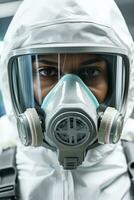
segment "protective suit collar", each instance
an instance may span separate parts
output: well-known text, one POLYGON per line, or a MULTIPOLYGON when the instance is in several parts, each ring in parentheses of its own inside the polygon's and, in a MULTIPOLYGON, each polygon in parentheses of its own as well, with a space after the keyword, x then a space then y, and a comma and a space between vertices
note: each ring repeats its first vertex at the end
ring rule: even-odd
POLYGON ((42 195, 42 191, 44 192, 47 199, 55 199, 55 195, 60 200, 66 199, 73 200, 78 199, 78 198, 82 199, 84 195, 86 200, 90 198, 94 198, 95 200, 102 199, 108 199, 112 200, 114 198, 131 200, 132 198, 128 192, 130 184, 130 181, 128 177, 126 177, 127 171, 126 161, 124 156, 122 153, 122 148, 119 143, 118 145, 112 145, 100 146, 93 150, 88 152, 86 160, 83 165, 72 171, 70 170, 64 170, 58 163, 57 157, 55 153, 51 151, 40 147, 35 149, 30 147, 26 148, 18 148, 17 155, 17 160, 19 175, 20 194, 22 200, 37 199, 43 200, 44 195, 42 195), (119 193, 121 184, 125 185, 124 186, 124 192, 119 193), (40 162, 40 166, 35 165, 40 162), (105 174, 107 170, 107 175, 105 174), (117 178, 120 176, 120 179, 117 178), (117 161, 120 160, 120 162, 117 161))

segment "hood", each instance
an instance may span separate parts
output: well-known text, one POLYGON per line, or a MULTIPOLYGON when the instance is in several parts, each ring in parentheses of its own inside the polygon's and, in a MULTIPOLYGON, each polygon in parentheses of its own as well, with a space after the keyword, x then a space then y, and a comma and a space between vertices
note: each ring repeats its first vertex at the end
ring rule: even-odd
MULTIPOLYGON (((7 66, 9 55, 12 50, 30 46, 32 45, 55 46, 84 46, 88 45, 92 46, 97 45, 101 46, 110 47, 109 46, 117 48, 124 49, 129 56, 132 69, 133 67, 132 59, 134 46, 133 45, 132 37, 131 37, 121 13, 113 0, 100 0, 102 1, 94 0, 95 1, 89 0, 49 0, 51 1, 45 0, 24 0, 13 19, 9 27, 4 39, 4 43, 3 52, 1 56, 0 72, 1 74, 1 85, 7 114, 10 116, 12 115, 12 107, 10 102, 10 98, 8 82, 7 73, 7 66)), ((130 100, 132 100, 133 96, 131 91, 130 93, 130 100)), ((131 85, 131 90, 132 92, 133 88, 131 85)))

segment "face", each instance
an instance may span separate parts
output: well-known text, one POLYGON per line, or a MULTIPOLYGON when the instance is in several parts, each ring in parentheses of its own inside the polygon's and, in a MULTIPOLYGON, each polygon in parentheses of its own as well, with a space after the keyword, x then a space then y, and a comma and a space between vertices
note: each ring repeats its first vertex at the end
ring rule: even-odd
POLYGON ((90 54, 59 54, 61 55, 55 54, 51 54, 53 55, 41 55, 37 58, 33 60, 33 68, 34 84, 34 88, 36 100, 41 104, 42 100, 55 85, 62 76, 66 74, 73 74, 71 73, 78 75, 92 92, 95 95, 99 102, 103 102, 106 98, 108 90, 108 76, 107 63, 104 58, 98 55, 90 54))

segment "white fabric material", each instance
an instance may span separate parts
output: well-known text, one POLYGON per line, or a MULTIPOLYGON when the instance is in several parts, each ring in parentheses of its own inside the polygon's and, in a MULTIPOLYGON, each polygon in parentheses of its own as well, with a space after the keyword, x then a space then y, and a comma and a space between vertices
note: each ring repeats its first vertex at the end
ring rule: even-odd
MULTIPOLYGON (((113 46, 113 47, 125 49, 129 56, 131 65, 132 68, 133 42, 129 33, 124 20, 114 1, 112 0, 83 0, 39 0, 24 0, 17 12, 9 28, 5 38, 0 67, 2 90, 6 107, 7 114, 10 118, 15 126, 16 126, 10 100, 9 87, 7 75, 7 64, 9 56, 11 50, 29 46, 30 45, 46 45, 51 46, 55 45, 59 46, 72 45, 76 46, 81 45, 89 45, 113 46)), ((122 200, 131 200, 130 191, 130 181, 127 172, 126 160, 120 143, 117 145, 106 145, 98 147, 88 152, 86 159, 82 166, 73 171, 65 171, 59 166, 56 154, 51 151, 41 147, 37 148, 27 147, 23 147, 19 144, 17 155, 17 162, 20 190, 20 200, 56 200, 79 200, 83 199, 106 200, 106 199, 111 200, 115 199, 122 200)), ((131 91, 130 97, 133 96, 131 91)))
POLYGON ((69 170, 63 170, 61 166, 60 167, 58 163, 56 154, 49 150, 44 150, 44 148, 19 148, 17 154, 17 163, 19 174, 20 188, 21 200, 45 200, 43 199, 52 200, 56 199, 61 200, 87 200, 91 199, 98 200, 111 200, 115 199, 122 200, 132 200, 129 189, 130 189, 130 180, 127 173, 127 167, 125 157, 122 151, 122 147, 119 143, 118 145, 113 147, 112 145, 101 146, 88 152, 86 159, 83 165, 76 170, 71 171, 69 170))
POLYGON ((5 115, 1 117, 0 120, 0 153, 2 149, 5 148, 12 147, 10 146, 15 146, 16 144, 17 139, 18 141, 18 136, 17 131, 15 127, 9 118, 5 115))
POLYGON ((134 142, 134 119, 130 118, 129 118, 124 125, 122 136, 122 139, 129 141, 134 142))

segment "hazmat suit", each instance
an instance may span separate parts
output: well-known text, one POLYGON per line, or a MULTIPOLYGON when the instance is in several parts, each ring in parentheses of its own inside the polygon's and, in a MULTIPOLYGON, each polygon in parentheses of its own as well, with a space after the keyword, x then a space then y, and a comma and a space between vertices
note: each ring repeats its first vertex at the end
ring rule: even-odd
MULTIPOLYGON (((66 48, 71 51, 71 48, 79 48, 78 54, 84 48, 91 48, 93 53, 102 48, 106 54, 106 49, 110 52, 109 48, 115 48, 117 53, 120 48, 120 54, 126 53, 131 69, 132 65, 132 56, 133 42, 123 18, 114 1, 110 0, 93 1, 89 0, 82 1, 72 0, 53 0, 49 1, 45 0, 24 0, 13 19, 5 36, 0 68, 1 70, 2 90, 8 118, 14 127, 13 135, 15 134, 17 123, 13 111, 11 100, 13 97, 9 91, 11 90, 10 75, 9 59, 15 55, 10 55, 13 50, 25 49, 32 48, 32 54, 37 53, 33 48, 44 47, 50 52, 49 49, 66 48)), ((84 161, 75 170, 64 170, 58 161, 57 152, 49 148, 40 145, 24 147, 16 138, 16 142, 18 147, 16 157, 19 185, 18 191, 20 200, 39 200, 48 199, 71 200, 86 199, 103 200, 107 199, 111 200, 116 199, 121 200, 131 200, 132 198, 130 191, 130 180, 127 169, 127 163, 120 141, 116 144, 105 144, 99 145, 87 151, 84 161)), ((63 76, 61 85, 69 78, 63 76)), ((73 76, 74 80, 78 80, 77 84, 82 82, 73 76)), ((16 56, 21 56, 21 51, 16 56)), ((31 49, 26 52, 31 54, 31 49)), ((13 81, 17 80, 14 75, 13 81)), ((49 146, 53 146, 52 141, 49 146)), ((85 85, 83 90, 86 92, 85 85)), ((121 106, 117 105, 118 109, 121 106)), ((55 90, 59 92, 58 88, 55 90)))

